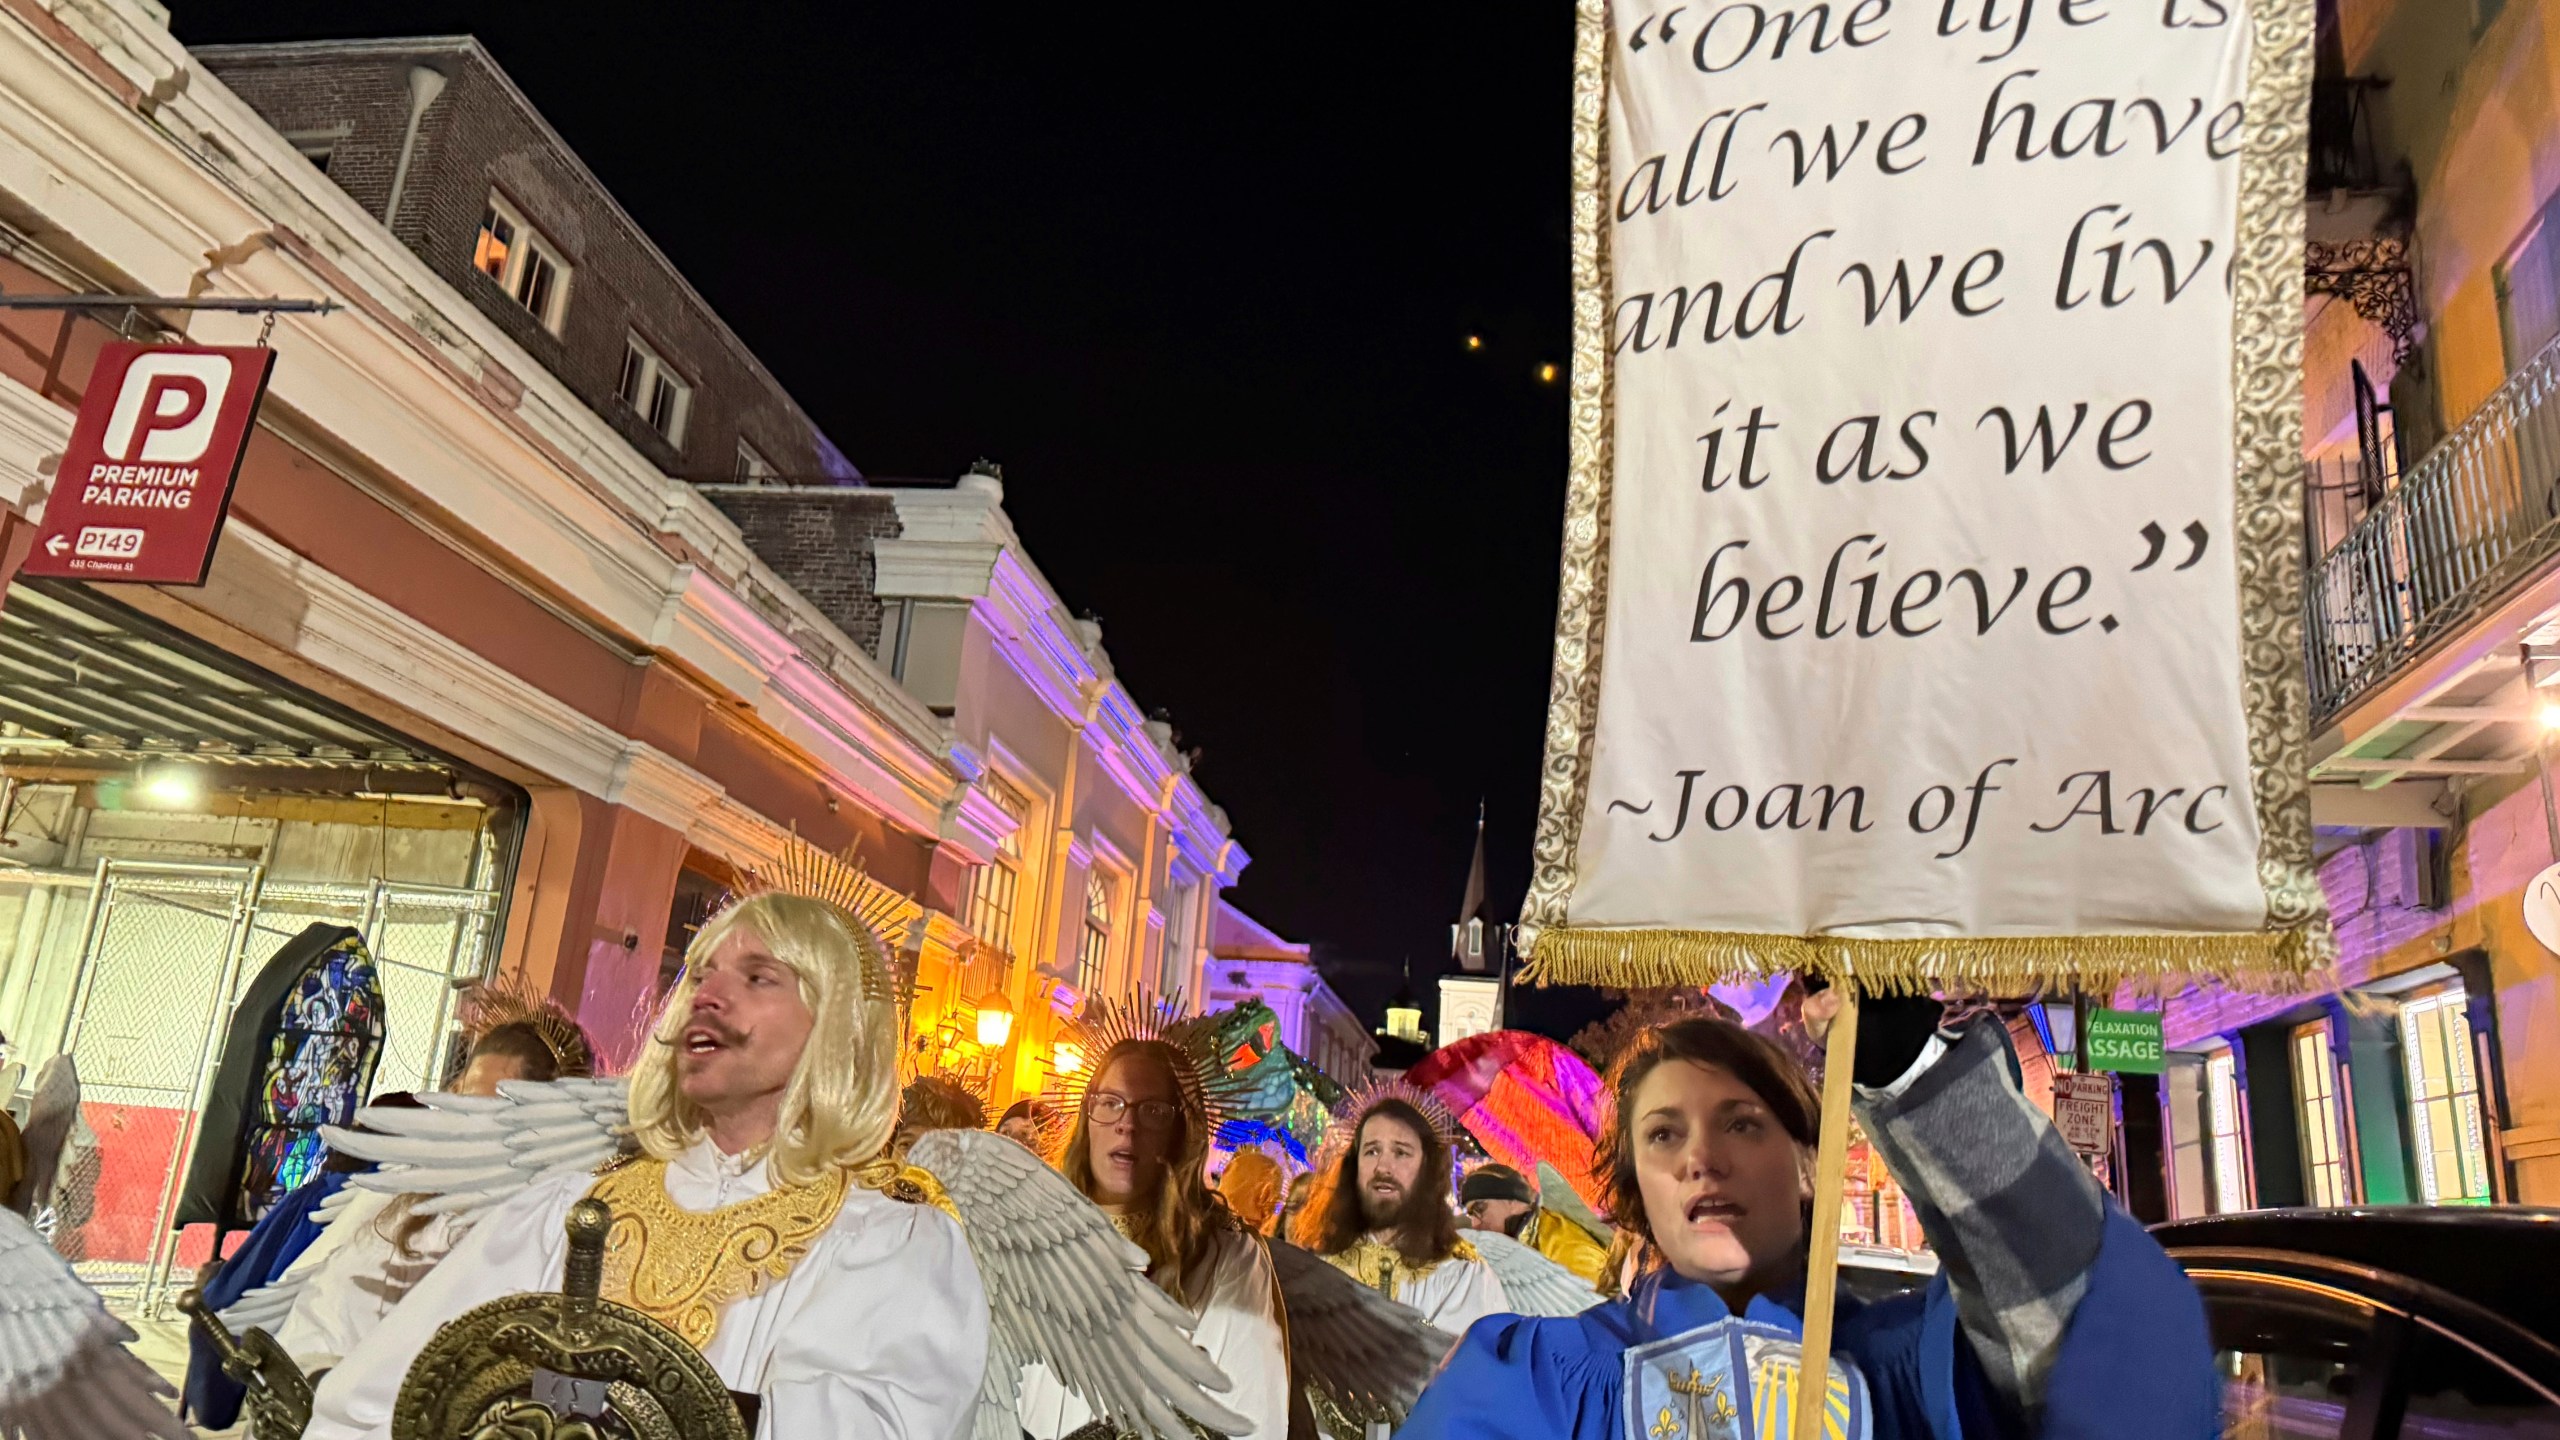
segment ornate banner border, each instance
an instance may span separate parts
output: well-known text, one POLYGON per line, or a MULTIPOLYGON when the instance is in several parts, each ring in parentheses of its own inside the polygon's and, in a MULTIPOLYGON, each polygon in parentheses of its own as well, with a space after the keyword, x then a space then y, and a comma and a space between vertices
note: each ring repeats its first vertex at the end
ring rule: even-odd
POLYGON ((1901 986, 1960 982, 2019 993, 2067 976, 2099 989, 2127 983, 2156 991, 2205 975, 2260 990, 2302 989, 2335 954, 2314 862, 2308 776, 2308 688, 2303 666, 2301 392, 2308 114, 2315 29, 2315 0, 2248 0, 2253 34, 2236 223, 2241 240, 2233 273, 2235 518, 2244 696, 2266 920, 2259 932, 1887 940, 1568 927, 1596 727, 1609 579, 1613 417, 1606 110, 1612 42, 1608 0, 1577 0, 1571 143, 1573 324, 1567 492, 1554 653, 1532 877, 1517 931, 1530 983, 1679 984, 1811 968, 1901 986))

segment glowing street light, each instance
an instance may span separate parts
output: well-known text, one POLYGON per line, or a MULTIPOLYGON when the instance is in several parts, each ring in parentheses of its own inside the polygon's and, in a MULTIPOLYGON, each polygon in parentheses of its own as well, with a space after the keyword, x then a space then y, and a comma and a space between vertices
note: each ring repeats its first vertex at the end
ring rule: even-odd
POLYGON ((975 1036, 980 1045, 989 1049, 1001 1048, 1008 1040, 1015 1018, 1009 1003, 998 993, 990 992, 976 1004, 975 1036))
POLYGON ((1471 334, 1464 338, 1464 346, 1469 352, 1481 351, 1484 343, 1481 336, 1471 334))
POLYGON ((1060 1042, 1053 1048, 1052 1069, 1059 1075, 1073 1075, 1083 1068, 1085 1058, 1079 1046, 1069 1042, 1060 1042))
POLYGON ((1543 383, 1553 383, 1558 377, 1558 367, 1552 363, 1545 363, 1540 366, 1537 372, 1538 379, 1543 383))
POLYGON ((2538 719, 2542 728, 2547 731, 2560 731, 2560 701, 2547 701, 2540 705, 2538 712, 2538 719))

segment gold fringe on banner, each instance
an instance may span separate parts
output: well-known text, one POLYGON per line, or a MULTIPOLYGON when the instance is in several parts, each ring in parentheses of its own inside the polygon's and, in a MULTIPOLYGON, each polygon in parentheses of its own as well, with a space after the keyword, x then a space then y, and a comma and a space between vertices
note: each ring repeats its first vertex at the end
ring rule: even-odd
POLYGON ((1654 929, 1550 929, 1540 932, 1520 980, 1532 984, 1576 984, 1633 988, 1705 985, 1810 972, 1838 981, 1854 978, 1870 991, 1919 992, 1938 989, 2016 996, 2076 984, 2095 994, 2166 995, 2192 983, 2217 984, 2252 993, 2302 993, 2331 987, 2334 940, 2325 924, 2248 932, 1876 939, 1654 929))

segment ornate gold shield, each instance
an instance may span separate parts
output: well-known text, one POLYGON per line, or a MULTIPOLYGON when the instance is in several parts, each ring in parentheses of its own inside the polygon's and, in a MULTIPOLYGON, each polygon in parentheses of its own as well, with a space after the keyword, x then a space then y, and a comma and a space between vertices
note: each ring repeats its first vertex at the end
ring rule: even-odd
POLYGON ((561 1293, 511 1296, 476 1307, 443 1326, 409 1367, 391 1418, 393 1440, 749 1440, 748 1429, 721 1378, 694 1348, 670 1329, 636 1310, 599 1298, 603 1246, 612 1218, 606 1205, 589 1198, 572 1207, 565 1222, 570 1244, 561 1293))

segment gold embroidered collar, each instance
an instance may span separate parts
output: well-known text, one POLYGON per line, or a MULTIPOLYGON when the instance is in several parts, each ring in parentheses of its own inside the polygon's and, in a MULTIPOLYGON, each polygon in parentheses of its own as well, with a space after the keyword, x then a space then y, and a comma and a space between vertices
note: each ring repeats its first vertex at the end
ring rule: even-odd
POLYGON ((1417 1264, 1407 1260, 1398 1248, 1363 1236, 1341 1251, 1323 1257, 1362 1283, 1394 1299, 1402 1283, 1421 1281, 1447 1262, 1472 1262, 1481 1259, 1478 1251, 1463 1239, 1456 1242, 1451 1251, 1438 1260, 1417 1264))
POLYGON ((835 1168, 811 1185, 777 1189, 736 1204, 698 1213, 680 1208, 666 1194, 664 1161, 640 1160, 601 1177, 587 1193, 611 1208, 613 1218, 606 1242, 602 1294, 666 1324, 699 1350, 711 1340, 727 1305, 786 1277, 838 1214, 854 1179, 849 1171, 835 1168))

